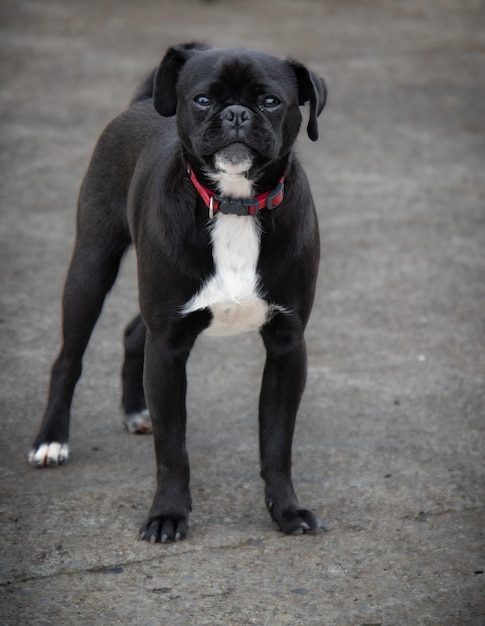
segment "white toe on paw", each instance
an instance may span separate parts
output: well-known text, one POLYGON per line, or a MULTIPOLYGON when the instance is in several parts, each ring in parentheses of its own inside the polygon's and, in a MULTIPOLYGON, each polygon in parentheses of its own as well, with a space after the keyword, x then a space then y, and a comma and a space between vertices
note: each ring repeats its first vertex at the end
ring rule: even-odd
POLYGON ((148 410, 144 409, 145 410, 133 414, 127 415, 123 417, 123 423, 129 433, 135 434, 136 433, 151 433, 152 429, 151 422, 148 410))
POLYGON ((39 466, 43 465, 45 460, 48 449, 48 444, 41 444, 37 449, 33 449, 29 452, 28 459, 31 464, 39 466))
POLYGON ((69 445, 65 443, 66 444, 61 444, 60 447, 58 454, 57 462, 58 464, 62 464, 66 462, 68 460, 69 456, 69 445))
POLYGON ((29 452, 28 459, 29 463, 37 467, 52 466, 63 464, 68 460, 69 454, 69 447, 67 443, 61 444, 57 442, 53 442, 49 444, 45 443, 40 445, 36 450, 34 449, 29 452))

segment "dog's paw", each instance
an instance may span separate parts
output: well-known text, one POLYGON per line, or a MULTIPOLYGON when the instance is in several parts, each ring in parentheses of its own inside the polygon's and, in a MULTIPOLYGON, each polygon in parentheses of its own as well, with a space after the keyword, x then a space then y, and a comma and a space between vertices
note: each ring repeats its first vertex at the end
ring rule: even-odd
POLYGON ((152 428, 150 416, 148 410, 144 409, 142 411, 123 416, 123 424, 129 433, 134 434, 149 434, 152 432, 152 428))
POLYGON ((149 517, 144 523, 140 529, 140 539, 153 543, 158 542, 165 543, 171 541, 180 541, 187 537, 188 530, 188 516, 183 516, 179 517, 161 516, 153 518, 149 517))
POLYGON ((53 443, 41 443, 38 447, 31 450, 28 455, 28 461, 32 466, 40 468, 47 467, 53 467, 64 464, 68 460, 69 454, 69 445, 66 443, 51 442, 53 443))
POLYGON ((295 507, 290 507, 280 510, 275 507, 273 502, 269 500, 267 506, 270 512, 272 519, 285 534, 315 534, 326 531, 325 525, 316 517, 312 511, 304 509, 299 509, 295 507))

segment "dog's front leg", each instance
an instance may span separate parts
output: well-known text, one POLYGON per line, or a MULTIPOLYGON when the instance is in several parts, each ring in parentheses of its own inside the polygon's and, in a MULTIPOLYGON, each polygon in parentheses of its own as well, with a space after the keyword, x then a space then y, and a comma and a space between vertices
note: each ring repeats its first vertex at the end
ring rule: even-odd
POLYGON ((191 497, 189 487, 189 462, 185 443, 186 421, 186 363, 192 347, 198 334, 209 323, 209 314, 205 312, 198 312, 181 319, 178 324, 169 325, 158 332, 148 329, 145 351, 144 384, 147 403, 152 422, 157 468, 157 487, 153 502, 147 518, 140 530, 141 538, 151 542, 163 542, 183 539, 187 535, 189 514, 191 507, 191 497))
POLYGON ((266 504, 273 520, 285 534, 290 534, 300 530, 307 532, 316 532, 323 528, 322 524, 311 511, 301 508, 299 504, 293 487, 291 473, 291 452, 296 416, 306 381, 306 350, 303 332, 286 325, 282 316, 278 316, 280 319, 270 323, 261 332, 267 352, 260 399, 259 416, 261 468, 261 475, 265 482, 265 494, 266 504))
POLYGON ((157 489, 149 514, 141 529, 141 537, 151 542, 183 539, 187 535, 189 513, 191 506, 191 498, 189 488, 189 464, 185 441, 186 417, 185 401, 186 389, 186 363, 188 351, 169 347, 166 336, 156 339, 148 337, 146 346, 144 385, 147 402, 152 421, 157 467, 157 489))

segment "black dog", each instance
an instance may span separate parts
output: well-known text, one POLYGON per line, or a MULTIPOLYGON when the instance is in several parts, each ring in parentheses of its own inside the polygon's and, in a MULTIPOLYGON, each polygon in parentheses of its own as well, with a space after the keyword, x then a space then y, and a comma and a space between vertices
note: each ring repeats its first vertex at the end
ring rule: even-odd
POLYGON ((327 94, 323 80, 299 63, 244 49, 213 49, 197 43, 170 48, 156 71, 141 85, 129 108, 110 124, 99 139, 79 195, 77 237, 63 298, 63 347, 53 366, 47 409, 29 457, 30 464, 41 467, 62 464, 68 457, 70 407, 84 352, 106 296, 115 281, 121 259, 131 242, 136 246, 141 314, 126 328, 122 403, 127 429, 134 433, 153 429, 157 463, 157 489, 148 517, 141 529, 141 538, 152 541, 180 540, 186 536, 191 505, 188 458, 185 443, 186 417, 186 362, 198 334, 229 335, 253 329, 260 331, 267 353, 259 405, 261 474, 265 482, 266 503, 272 518, 285 534, 299 530, 315 532, 322 526, 311 511, 300 508, 291 480, 291 450, 295 419, 305 383, 306 361, 304 330, 312 307, 319 259, 319 238, 317 220, 307 180, 292 150, 301 122, 300 106, 309 102, 310 112, 307 130, 312 141, 317 139, 317 118, 324 106, 327 94))

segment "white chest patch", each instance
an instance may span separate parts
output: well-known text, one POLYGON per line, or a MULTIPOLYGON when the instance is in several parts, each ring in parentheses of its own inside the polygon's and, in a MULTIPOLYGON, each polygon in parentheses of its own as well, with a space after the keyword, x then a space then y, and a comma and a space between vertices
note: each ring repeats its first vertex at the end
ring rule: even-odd
POLYGON ((213 317, 211 325, 206 329, 205 334, 215 336, 228 336, 259 329, 269 318, 272 309, 260 294, 257 269, 260 247, 260 231, 257 221, 251 216, 240 216, 217 213, 214 220, 212 234, 213 254, 215 269, 213 276, 205 283, 201 289, 182 309, 182 313, 186 314, 206 308, 211 310, 213 317))

